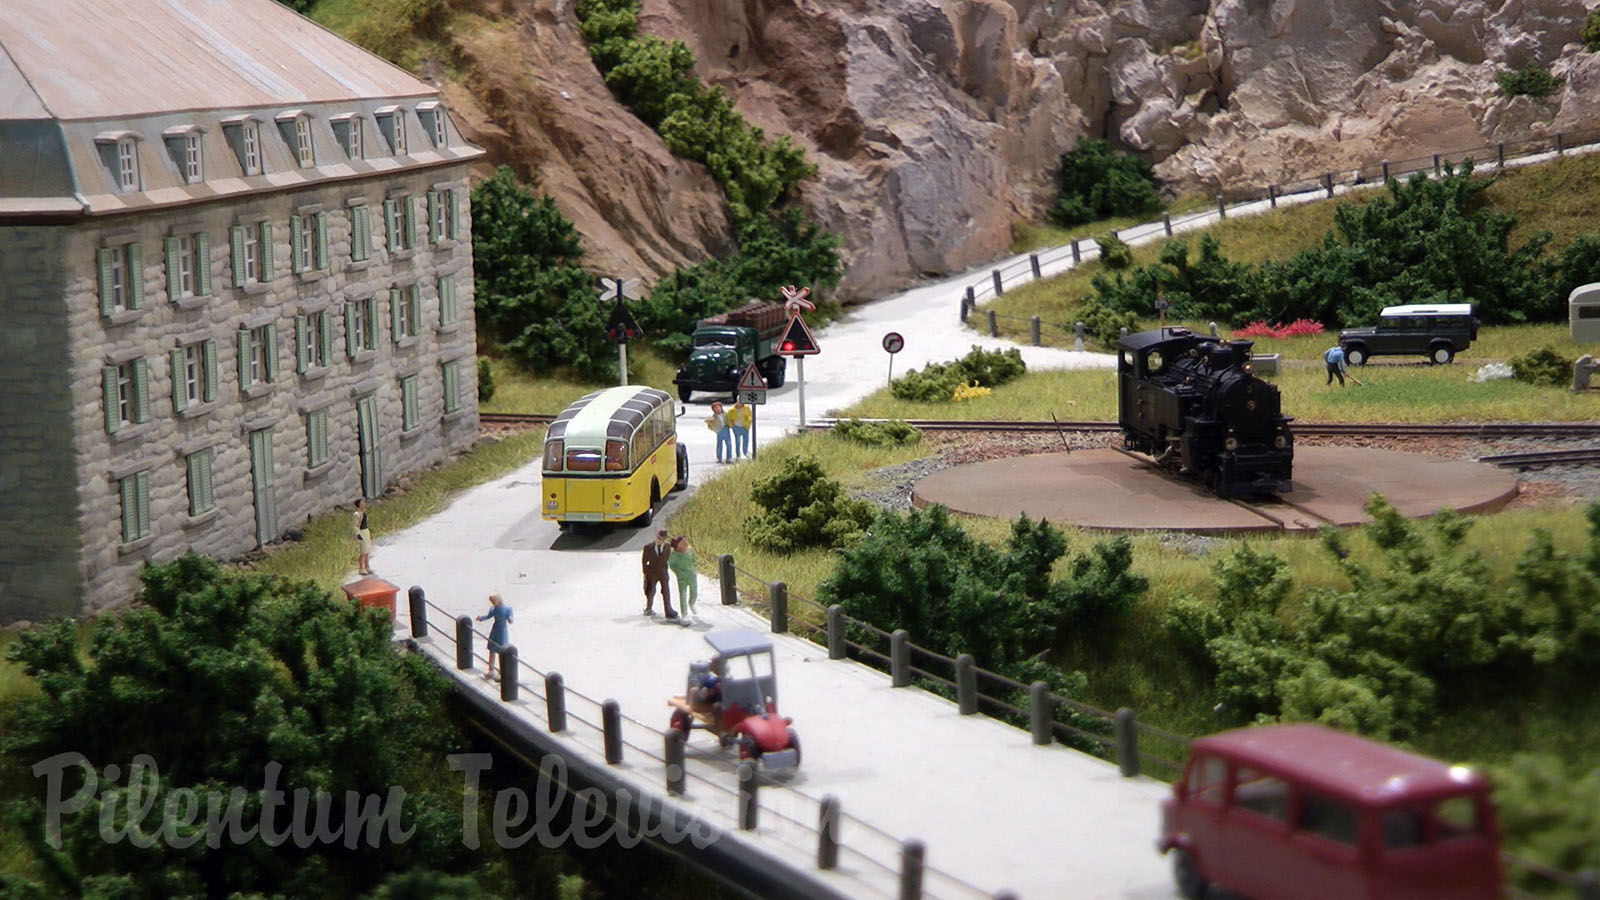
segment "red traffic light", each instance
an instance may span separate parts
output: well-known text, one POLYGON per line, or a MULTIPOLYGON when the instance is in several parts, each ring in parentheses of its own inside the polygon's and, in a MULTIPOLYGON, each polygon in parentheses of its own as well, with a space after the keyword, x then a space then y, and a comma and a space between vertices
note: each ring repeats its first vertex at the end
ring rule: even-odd
POLYGON ((787 352, 793 351, 795 346, 793 341, 784 341, 782 345, 782 351, 787 352))

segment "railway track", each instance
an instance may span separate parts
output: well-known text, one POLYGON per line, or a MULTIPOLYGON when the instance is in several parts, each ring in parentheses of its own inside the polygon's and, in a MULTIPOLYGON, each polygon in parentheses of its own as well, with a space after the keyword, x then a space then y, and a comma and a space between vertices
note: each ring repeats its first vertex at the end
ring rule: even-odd
POLYGON ((480 425, 548 425, 556 416, 549 414, 483 413, 479 413, 480 425))
POLYGON ((1591 465, 1600 463, 1600 448, 1557 451, 1549 451, 1494 455, 1479 457, 1478 461, 1506 468, 1513 468, 1521 470, 1540 468, 1553 465, 1591 465))

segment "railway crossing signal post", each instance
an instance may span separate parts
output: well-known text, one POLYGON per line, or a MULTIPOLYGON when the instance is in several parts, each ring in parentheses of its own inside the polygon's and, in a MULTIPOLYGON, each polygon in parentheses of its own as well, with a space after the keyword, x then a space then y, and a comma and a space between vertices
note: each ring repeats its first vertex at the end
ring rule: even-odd
POLYGON ((602 278, 599 298, 602 302, 609 297, 614 297, 614 305, 605 329, 606 338, 618 344, 619 360, 619 385, 628 385, 626 346, 628 340, 642 337, 642 331, 624 305, 624 299, 640 299, 640 279, 622 279, 602 278))
POLYGON ((797 358, 797 389, 799 428, 805 428, 806 422, 804 400, 804 357, 821 351, 801 318, 802 310, 815 309, 815 305, 808 300, 810 288, 786 286, 781 289, 786 309, 791 316, 789 324, 775 352, 779 355, 797 358))

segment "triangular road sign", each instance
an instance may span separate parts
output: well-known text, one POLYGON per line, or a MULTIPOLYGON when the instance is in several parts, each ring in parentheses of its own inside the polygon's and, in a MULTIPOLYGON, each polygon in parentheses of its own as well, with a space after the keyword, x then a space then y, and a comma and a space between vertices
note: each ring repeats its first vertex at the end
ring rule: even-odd
POLYGON ((735 390, 742 392, 747 391, 767 391, 767 385, 756 367, 753 363, 746 369, 735 390))
POLYGON ((617 343, 624 343, 629 340, 641 338, 643 335, 642 330, 619 299, 614 306, 605 329, 605 335, 607 339, 617 343))
POLYGON ((815 341, 800 317, 797 315, 792 317, 788 326, 775 351, 778 355, 789 356, 817 355, 820 351, 815 341))

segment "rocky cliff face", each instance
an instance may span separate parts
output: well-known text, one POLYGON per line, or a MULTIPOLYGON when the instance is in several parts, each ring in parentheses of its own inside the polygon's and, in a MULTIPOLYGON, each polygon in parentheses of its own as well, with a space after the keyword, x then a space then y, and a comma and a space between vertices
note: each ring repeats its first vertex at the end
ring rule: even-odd
MULTIPOLYGON (((1600 126, 1600 58, 1575 43, 1584 17, 1598 0, 801 0, 642 0, 641 30, 686 42, 695 53, 701 80, 724 87, 750 122, 803 143, 821 171, 803 190, 803 201, 841 239, 849 271, 838 292, 844 298, 879 295, 925 276, 960 271, 1004 253, 1015 219, 1037 219, 1053 199, 1052 173, 1060 154, 1082 136, 1104 136, 1151 159, 1173 192, 1254 187, 1372 163, 1600 126), (1563 89, 1542 100, 1497 97, 1494 73, 1527 64, 1543 65, 1565 80, 1563 89)), ((583 233, 597 266, 651 275, 728 247, 719 193, 699 167, 670 156, 658 138, 612 101, 583 49, 568 0, 507 1, 482 13, 494 23, 459 41, 469 75, 451 101, 469 109, 477 140, 538 176, 583 233)))

